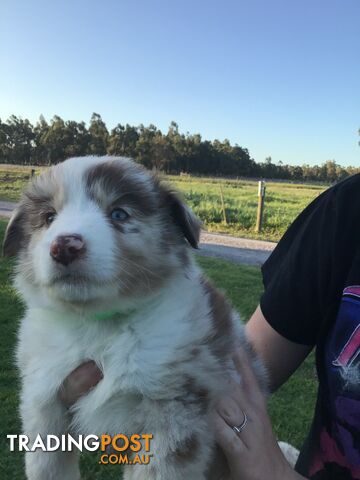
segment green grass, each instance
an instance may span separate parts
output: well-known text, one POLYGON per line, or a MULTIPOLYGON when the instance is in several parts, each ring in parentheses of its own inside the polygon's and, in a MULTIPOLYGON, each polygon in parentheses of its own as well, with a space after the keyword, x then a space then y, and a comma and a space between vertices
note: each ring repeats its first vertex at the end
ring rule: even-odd
MULTIPOLYGON (((19 324, 19 320, 23 312, 23 307, 10 284, 10 277, 13 264, 11 260, 0 258, 0 326, 1 330, 0 345, 1 364, 0 379, 0 422, 1 426, 0 447, 1 452, 0 463, 1 478, 8 480, 24 480, 23 467, 23 457, 21 453, 9 453, 6 434, 21 434, 21 428, 18 414, 19 392, 19 382, 13 359, 16 332, 19 324)), ((308 429, 314 405, 316 386, 313 363, 311 356, 289 381, 270 399, 269 408, 276 433, 280 439, 287 441, 299 447, 303 440, 308 429)), ((221 288, 226 291, 234 306, 238 309, 245 320, 251 315, 258 303, 262 290, 261 274, 259 268, 246 266, 234 265, 222 260, 199 257, 198 262, 208 275, 221 288)), ((118 466, 98 466, 98 455, 87 454, 81 457, 81 466, 84 480, 109 480, 118 478, 118 466)), ((6 225, 5 221, 0 221, 0 242, 6 225)))
MULTIPOLYGON (((204 228, 213 232, 222 232, 234 235, 267 240, 278 241, 291 223, 304 208, 326 188, 322 186, 267 182, 263 228, 260 234, 254 233, 258 200, 257 193, 258 184, 254 181, 215 179, 184 176, 168 176, 164 177, 174 184, 184 195, 188 203, 203 222, 204 228), (227 220, 227 224, 224 223, 221 205, 220 185, 223 191, 227 220)), ((29 180, 31 167, 0 165, 0 200, 15 201, 19 199, 21 191, 29 180)), ((42 169, 37 168, 36 174, 42 169)))
POLYGON ((40 167, 31 167, 16 165, 8 165, 0 164, 0 200, 13 201, 17 201, 20 197, 21 192, 30 180, 32 168, 35 170, 35 174, 37 174, 41 171, 40 167))
POLYGON ((178 189, 182 191, 189 205, 204 223, 205 228, 209 231, 220 232, 251 238, 278 241, 298 214, 326 188, 324 186, 295 184, 272 182, 266 182, 266 192, 263 225, 263 231, 257 235, 254 230, 256 222, 258 199, 258 183, 254 181, 171 176, 167 178, 172 181, 178 189), (221 205, 220 185, 223 192, 227 221, 227 225, 224 223, 221 205))

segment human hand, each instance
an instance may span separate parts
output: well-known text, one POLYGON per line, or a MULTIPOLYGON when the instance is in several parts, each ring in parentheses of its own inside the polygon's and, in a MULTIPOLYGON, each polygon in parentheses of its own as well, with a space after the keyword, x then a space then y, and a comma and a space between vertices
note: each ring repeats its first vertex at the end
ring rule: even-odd
POLYGON ((282 453, 275 438, 267 411, 265 398, 260 388, 245 351, 240 350, 233 359, 242 380, 241 386, 235 382, 231 382, 231 394, 220 399, 216 406, 213 418, 215 427, 215 433, 217 441, 226 456, 231 473, 231 480, 263 480, 264 478, 274 480, 298 480, 303 478, 292 469, 282 453), (243 425, 240 433, 235 433, 233 427, 243 425))
POLYGON ((90 360, 80 365, 66 377, 59 391, 59 397, 64 406, 67 408, 71 407, 79 398, 87 393, 98 384, 103 377, 103 375, 101 371, 94 361, 90 360))

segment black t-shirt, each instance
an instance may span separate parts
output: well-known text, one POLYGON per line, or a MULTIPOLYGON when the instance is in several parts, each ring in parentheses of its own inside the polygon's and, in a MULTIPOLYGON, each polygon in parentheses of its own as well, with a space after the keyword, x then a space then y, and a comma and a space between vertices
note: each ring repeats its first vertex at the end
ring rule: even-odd
POLYGON ((262 269, 265 290, 260 303, 263 314, 271 326, 284 337, 296 343, 316 346, 316 360, 319 383, 318 397, 313 423, 308 437, 301 451, 296 470, 306 477, 316 480, 339 480, 360 479, 360 174, 351 177, 324 192, 303 211, 290 227, 262 269))

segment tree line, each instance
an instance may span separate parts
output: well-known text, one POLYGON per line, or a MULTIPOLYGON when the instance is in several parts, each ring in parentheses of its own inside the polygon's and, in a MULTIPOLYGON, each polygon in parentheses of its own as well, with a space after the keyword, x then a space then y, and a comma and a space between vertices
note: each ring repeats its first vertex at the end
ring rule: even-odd
POLYGON ((228 140, 203 140, 200 134, 180 133, 177 123, 171 122, 167 132, 163 133, 153 124, 146 127, 142 125, 136 126, 118 124, 110 132, 99 114, 93 112, 88 128, 85 122, 67 121, 56 115, 48 123, 42 115, 34 126, 29 120, 12 115, 6 122, 0 121, 0 163, 30 165, 52 165, 72 156, 95 155, 108 155, 127 156, 133 158, 138 162, 148 168, 176 174, 183 172, 198 175, 268 178, 299 181, 335 182, 355 173, 360 172, 360 168, 350 167, 341 167, 332 159, 319 166, 296 166, 280 163, 273 163, 271 157, 266 158, 264 162, 255 162, 251 157, 248 150, 236 144, 232 146, 228 140))

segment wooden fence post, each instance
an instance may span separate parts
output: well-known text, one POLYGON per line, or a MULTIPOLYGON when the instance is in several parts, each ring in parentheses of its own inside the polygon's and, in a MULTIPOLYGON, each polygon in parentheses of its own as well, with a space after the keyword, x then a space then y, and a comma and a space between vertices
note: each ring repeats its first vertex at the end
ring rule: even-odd
POLYGON ((223 190, 221 184, 220 185, 220 193, 222 208, 223 217, 223 221, 227 226, 227 218, 226 214, 224 198, 223 194, 223 190))
POLYGON ((258 185, 258 203, 257 218, 255 231, 256 233, 260 233, 262 228, 263 216, 264 207, 265 193, 266 189, 265 182, 259 180, 258 185))

